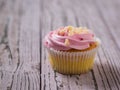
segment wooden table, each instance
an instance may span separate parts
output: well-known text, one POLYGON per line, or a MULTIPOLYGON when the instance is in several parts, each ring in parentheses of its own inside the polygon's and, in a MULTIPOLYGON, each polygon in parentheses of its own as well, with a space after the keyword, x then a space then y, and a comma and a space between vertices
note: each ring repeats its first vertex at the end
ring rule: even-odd
POLYGON ((0 0, 0 90, 120 90, 120 0, 0 0), (101 38, 102 44, 99 49, 98 53, 96 57, 95 62, 93 69, 89 72, 85 74, 77 75, 63 75, 53 71, 49 63, 48 58, 47 52, 45 48, 42 43, 45 35, 50 31, 62 26, 68 26, 66 25, 79 26, 85 26, 91 29, 95 32, 97 36, 101 38))

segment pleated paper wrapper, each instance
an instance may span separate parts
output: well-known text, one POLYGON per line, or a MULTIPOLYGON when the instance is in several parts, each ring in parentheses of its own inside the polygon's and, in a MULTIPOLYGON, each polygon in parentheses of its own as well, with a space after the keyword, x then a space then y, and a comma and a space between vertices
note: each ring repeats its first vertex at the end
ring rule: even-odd
POLYGON ((51 48, 50 49, 46 49, 48 50, 49 58, 52 68, 56 71, 63 74, 79 74, 88 72, 91 68, 92 69, 94 63, 94 59, 98 48, 98 46, 90 50, 77 52, 73 52, 61 51, 55 50, 51 48))

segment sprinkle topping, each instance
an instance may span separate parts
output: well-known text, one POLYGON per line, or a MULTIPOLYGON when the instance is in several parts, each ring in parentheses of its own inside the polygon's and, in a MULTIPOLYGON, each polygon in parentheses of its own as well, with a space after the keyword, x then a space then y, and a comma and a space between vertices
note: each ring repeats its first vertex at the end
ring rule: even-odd
POLYGON ((65 45, 68 46, 70 45, 70 43, 68 39, 65 39, 65 45))
POLYGON ((64 35, 73 36, 75 34, 82 34, 89 33, 88 29, 85 27, 80 27, 78 28, 70 26, 68 26, 59 31, 59 35, 64 36, 64 35), (67 33, 67 34, 66 35, 66 33, 67 33))

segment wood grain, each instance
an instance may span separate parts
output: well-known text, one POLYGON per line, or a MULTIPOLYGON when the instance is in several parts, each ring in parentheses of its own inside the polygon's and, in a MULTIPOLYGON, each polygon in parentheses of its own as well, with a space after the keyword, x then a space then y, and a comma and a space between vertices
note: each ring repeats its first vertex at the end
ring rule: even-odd
POLYGON ((39 72, 40 66, 39 68, 40 60, 40 45, 39 41, 40 41, 39 31, 40 33, 39 26, 40 13, 39 8, 39 0, 32 2, 32 0, 25 0, 21 1, 21 0, 12 1, 8 0, 9 1, 2 1, 5 2, 4 7, 1 11, 4 17, 1 16, 1 20, 5 17, 4 22, 0 22, 4 25, 4 28, 1 28, 1 31, 3 34, 1 41, 0 47, 1 47, 0 61, 1 63, 0 69, 1 75, 0 73, 1 79, 0 90, 39 90, 40 88, 40 70, 39 72))
POLYGON ((120 90, 120 60, 119 62, 120 56, 120 44, 119 40, 120 32, 119 27, 120 29, 120 11, 119 13, 120 7, 120 0, 0 0, 0 90, 120 90), (95 63, 93 69, 87 73, 79 75, 63 75, 59 73, 53 71, 49 62, 48 58, 48 54, 43 44, 44 37, 49 31, 54 30, 58 28, 64 26, 68 25, 77 26, 85 26, 93 30, 97 36, 101 39, 102 42, 99 50, 97 55, 95 59, 95 63))

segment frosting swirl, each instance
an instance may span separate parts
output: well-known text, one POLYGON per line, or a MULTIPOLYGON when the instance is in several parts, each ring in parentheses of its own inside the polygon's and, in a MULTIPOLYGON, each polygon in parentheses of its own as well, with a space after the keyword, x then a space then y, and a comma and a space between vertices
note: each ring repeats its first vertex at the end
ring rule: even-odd
POLYGON ((68 50, 72 49, 83 50, 89 48, 91 43, 95 43, 96 41, 94 35, 94 33, 86 28, 80 28, 82 27, 78 28, 75 28, 71 26, 66 26, 68 27, 60 28, 57 30, 52 31, 47 35, 46 35, 44 43, 47 48, 52 48, 58 50, 68 50))

